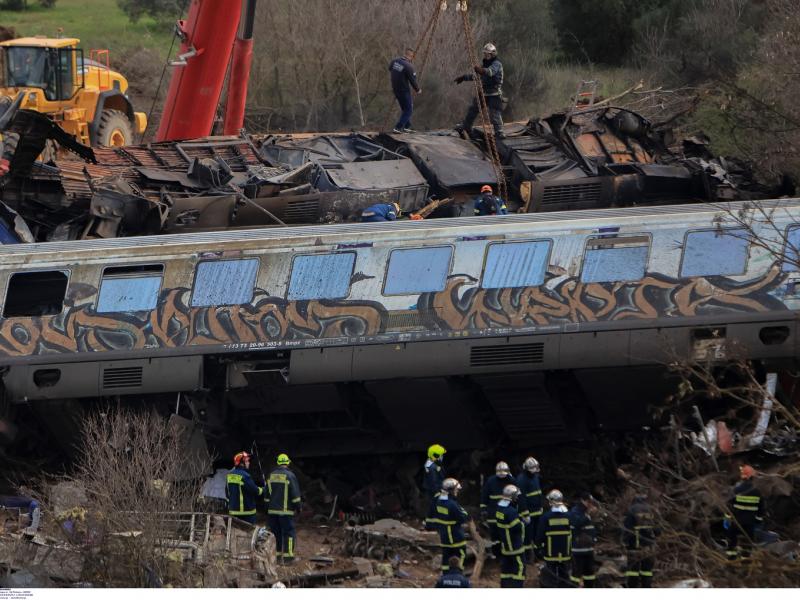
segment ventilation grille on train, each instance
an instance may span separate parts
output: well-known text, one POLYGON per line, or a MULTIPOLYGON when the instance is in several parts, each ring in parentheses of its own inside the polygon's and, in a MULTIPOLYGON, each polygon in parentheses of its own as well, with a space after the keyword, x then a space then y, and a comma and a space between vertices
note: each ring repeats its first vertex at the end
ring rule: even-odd
POLYGON ((317 221, 319 214, 319 199, 314 199, 310 200, 289 201, 283 211, 284 221, 296 221, 300 222, 317 221))
POLYGON ((136 387, 141 387, 143 379, 143 367, 121 367, 119 368, 108 368, 103 371, 103 380, 102 385, 104 389, 114 389, 136 387))
POLYGON ((544 356, 543 347, 544 343, 532 343, 530 344, 486 346, 475 346, 470 349, 470 366, 477 367, 507 365, 534 364, 543 362, 544 356))
POLYGON ((542 204, 552 204, 565 202, 578 203, 592 203, 597 202, 601 199, 602 189, 601 181, 589 183, 555 186, 546 187, 543 192, 542 204))
POLYGON ((414 329, 424 329, 426 316, 422 311, 390 311, 387 318, 386 331, 392 331, 414 329))

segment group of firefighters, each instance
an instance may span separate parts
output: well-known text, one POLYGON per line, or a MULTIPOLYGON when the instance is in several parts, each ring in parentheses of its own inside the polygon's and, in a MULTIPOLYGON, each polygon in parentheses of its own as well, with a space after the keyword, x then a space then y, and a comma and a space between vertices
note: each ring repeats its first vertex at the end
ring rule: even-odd
MULTIPOLYGON (((593 517, 600 504, 589 492, 581 492, 570 510, 561 491, 553 488, 543 497, 539 461, 529 456, 523 463, 520 473, 514 478, 507 462, 496 463, 495 473, 486 479, 481 492, 480 511, 491 538, 490 558, 500 558, 500 587, 524 587, 527 566, 541 559, 540 587, 595 587, 596 578, 594 550, 598 538, 593 517)), ((286 454, 278 454, 275 467, 266 479, 264 487, 257 486, 249 472, 251 455, 243 451, 234 455, 233 468, 226 476, 229 515, 255 524, 258 499, 266 501, 268 525, 275 537, 278 560, 285 564, 295 560, 296 540, 294 517, 302 503, 297 477, 289 468, 291 461, 286 454)), ((430 504, 424 528, 439 532, 442 575, 436 587, 469 587, 469 581, 463 573, 467 542, 464 527, 472 518, 457 500, 462 487, 457 479, 446 476, 443 464, 446 449, 437 443, 429 446, 422 487, 430 504)), ((659 533, 656 516, 645 495, 637 495, 624 516, 622 527, 622 541, 627 557, 625 574, 627 587, 652 587, 656 539, 659 533)), ((753 482, 756 472, 749 464, 740 467, 740 482, 733 488, 724 522, 728 543, 727 555, 732 558, 745 553, 754 540, 762 519, 763 505, 761 496, 753 482)))

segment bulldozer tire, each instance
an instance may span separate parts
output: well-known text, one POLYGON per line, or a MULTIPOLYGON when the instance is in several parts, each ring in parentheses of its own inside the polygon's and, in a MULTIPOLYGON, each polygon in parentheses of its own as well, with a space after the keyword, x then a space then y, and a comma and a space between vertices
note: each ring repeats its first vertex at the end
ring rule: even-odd
POLYGON ((131 125, 125 114, 117 110, 104 110, 101 115, 96 138, 95 145, 99 146, 114 147, 129 145, 133 143, 133 135, 131 125))

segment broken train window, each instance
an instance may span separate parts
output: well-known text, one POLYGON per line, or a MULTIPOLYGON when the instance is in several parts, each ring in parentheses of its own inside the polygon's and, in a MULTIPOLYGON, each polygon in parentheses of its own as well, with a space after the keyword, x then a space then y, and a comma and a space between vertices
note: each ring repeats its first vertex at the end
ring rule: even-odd
POLYGON ((9 279, 3 311, 3 318, 18 317, 31 317, 60 314, 62 310, 68 284, 68 273, 64 271, 35 271, 15 273, 9 279))
POLYGON ((194 285, 191 300, 191 307, 199 307, 246 304, 252 300, 259 263, 258 258, 248 259, 208 261, 201 262, 197 265, 194 285))
POLYGON ((106 268, 103 272, 97 304, 97 313, 149 311, 156 307, 163 277, 163 265, 132 265, 134 266, 112 267, 106 268))
POLYGON ((650 242, 649 236, 645 235, 622 237, 591 237, 587 242, 581 273, 581 282, 588 283, 621 282, 641 280, 646 272, 650 242))
POLYGON ((293 261, 287 299, 291 301, 302 300, 330 299, 345 298, 349 295, 351 277, 354 269, 355 259, 355 253, 350 252, 310 255, 297 255, 293 261))

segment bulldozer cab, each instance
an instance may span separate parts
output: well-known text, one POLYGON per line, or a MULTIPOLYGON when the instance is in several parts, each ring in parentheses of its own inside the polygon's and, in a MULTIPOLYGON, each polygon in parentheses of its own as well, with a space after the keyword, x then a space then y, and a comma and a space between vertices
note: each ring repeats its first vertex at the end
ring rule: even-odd
POLYGON ((83 68, 78 68, 84 64, 83 51, 77 47, 77 40, 68 39, 23 38, 0 44, 0 88, 13 88, 18 89, 37 88, 42 90, 46 99, 51 102, 66 101, 71 100, 84 85, 83 68))

